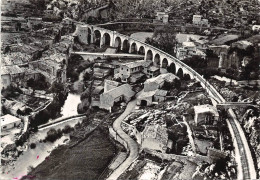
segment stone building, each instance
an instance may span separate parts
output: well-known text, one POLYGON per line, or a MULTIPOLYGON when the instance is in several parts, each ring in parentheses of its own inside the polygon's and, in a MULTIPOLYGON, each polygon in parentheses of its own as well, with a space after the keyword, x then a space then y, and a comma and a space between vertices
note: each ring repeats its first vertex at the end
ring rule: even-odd
POLYGON ((211 125, 215 123, 218 119, 219 118, 219 114, 216 107, 213 106, 208 104, 203 105, 195 106, 194 105, 195 118, 194 116, 195 124, 195 125, 204 124, 211 124, 211 125))
POLYGON ((109 110, 111 113, 113 107, 115 103, 122 102, 129 102, 131 99, 135 94, 135 93, 132 89, 132 87, 128 84, 123 84, 123 85, 116 87, 104 92, 104 93, 100 95, 100 105, 99 107, 103 109, 109 110))
POLYGON ((20 125, 21 123, 21 119, 18 118, 9 114, 7 114, 5 115, 0 117, 1 119, 1 130, 3 131, 11 129, 16 127, 20 125))
POLYGON ((167 149, 168 136, 167 129, 164 127, 158 124, 156 125, 147 125, 142 133, 142 138, 141 145, 142 149, 149 149, 161 151, 163 153, 165 153, 167 149))
POLYGON ((12 66, 1 66, 1 85, 2 83, 1 89, 6 88, 12 84, 15 85, 20 85, 24 77, 24 72, 18 65, 14 65, 12 66))
POLYGON ((121 64, 118 71, 118 72, 119 73, 114 75, 120 77, 122 82, 135 82, 146 74, 143 73, 147 72, 149 66, 151 66, 152 62, 152 61, 141 60, 139 61, 131 62, 129 63, 121 64))

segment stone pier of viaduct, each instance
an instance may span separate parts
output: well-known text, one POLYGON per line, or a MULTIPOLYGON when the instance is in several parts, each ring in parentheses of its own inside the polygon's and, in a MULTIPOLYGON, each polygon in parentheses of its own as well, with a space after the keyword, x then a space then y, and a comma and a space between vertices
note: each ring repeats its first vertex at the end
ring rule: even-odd
MULTIPOLYGON (((181 78, 185 76, 191 79, 196 79, 212 98, 215 106, 219 104, 227 102, 224 99, 211 84, 208 83, 204 78, 191 68, 176 58, 163 51, 143 42, 117 32, 102 28, 97 26, 85 24, 84 25, 78 24, 75 33, 74 31, 74 36, 77 36, 80 42, 86 44, 94 43, 100 46, 105 45, 118 48, 118 50, 128 53, 144 55, 144 60, 152 60, 155 66, 159 66, 163 68, 167 68, 170 72, 175 74, 181 78)), ((232 109, 229 109, 231 120, 227 120, 235 149, 238 174, 237 179, 256 179, 256 172, 252 156, 244 133, 232 109)))

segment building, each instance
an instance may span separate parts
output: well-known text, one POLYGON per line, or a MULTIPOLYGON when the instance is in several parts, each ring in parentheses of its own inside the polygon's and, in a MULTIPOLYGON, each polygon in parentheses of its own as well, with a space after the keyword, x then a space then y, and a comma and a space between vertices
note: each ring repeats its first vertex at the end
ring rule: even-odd
POLYGON ((219 114, 216 107, 215 107, 211 105, 208 104, 204 105, 194 106, 195 118, 194 116, 195 124, 195 125, 204 124, 214 124, 214 122, 218 120, 219 116, 219 114))
POLYGON ((153 66, 148 66, 150 67, 145 67, 144 70, 145 75, 146 73, 147 78, 151 78, 156 77, 159 75, 160 75, 160 68, 153 66))
POLYGON ((187 37, 187 41, 182 42, 182 43, 177 45, 175 49, 176 53, 176 57, 180 60, 185 60, 183 59, 188 58, 196 55, 201 57, 205 59, 206 58, 206 54, 200 49, 196 47, 195 41, 194 43, 188 35, 187 37))
POLYGON ((104 92, 106 92, 119 86, 120 85, 122 84, 116 81, 108 80, 106 78, 104 85, 104 92))
POLYGON ((24 76, 24 72, 18 65, 14 65, 12 66, 1 66, 1 80, 2 84, 1 89, 6 88, 12 84, 17 84, 19 85, 22 81, 24 76))
POLYGON ((104 94, 104 87, 102 86, 97 86, 97 88, 96 86, 92 92, 91 101, 91 106, 94 107, 99 107, 100 105, 100 96, 103 92, 104 94))
POLYGON ((1 60, 2 66, 21 65, 28 64, 29 60, 30 62, 32 58, 32 56, 25 53, 17 52, 10 52, 12 53, 2 54, 2 58, 1 60))
POLYGON ((194 25, 199 25, 202 19, 202 15, 193 15, 193 20, 192 21, 194 25))
POLYGON ((169 82, 173 82, 175 78, 176 79, 180 79, 178 77, 171 73, 165 73, 167 74, 162 74, 156 77, 149 79, 146 80, 144 84, 144 92, 153 91, 158 89, 162 87, 163 86, 165 81, 169 82))
POLYGON ((167 149, 168 136, 166 128, 158 124, 156 125, 147 125, 142 133, 142 137, 141 144, 142 149, 150 149, 160 151, 163 153, 165 153, 167 149))
POLYGON ((34 26, 42 24, 42 18, 32 17, 28 17, 27 21, 28 19, 28 23, 27 24, 30 29, 32 29, 34 26))
POLYGON ((208 28, 209 24, 207 19, 202 19, 202 15, 193 15, 193 20, 192 21, 194 25, 200 25, 207 26, 208 28))
POLYGON ((1 119, 1 130, 3 131, 14 128, 20 125, 21 123, 21 119, 18 118, 9 114, 5 115, 0 117, 1 119))
POLYGON ((135 74, 139 74, 139 76, 138 76, 139 78, 143 76, 139 73, 142 73, 144 69, 145 68, 149 67, 152 63, 152 61, 140 60, 142 61, 138 61, 122 64, 121 64, 119 69, 118 71, 119 73, 114 76, 116 76, 120 77, 122 82, 132 82, 138 80, 137 77, 131 80, 131 76, 133 76, 135 74))
POLYGON ((119 86, 109 90, 100 95, 100 105, 99 107, 103 109, 109 110, 111 113, 113 105, 116 103, 124 101, 125 102, 129 102, 131 99, 135 94, 135 93, 132 89, 132 88, 129 84, 126 84, 119 86))
POLYGON ((64 54, 58 53, 43 57, 39 60, 30 62, 29 65, 30 69, 32 69, 39 72, 43 75, 44 75, 47 81, 51 84, 55 81, 57 81, 61 83, 65 83, 66 81, 66 76, 67 60, 67 56, 64 54))
POLYGON ((146 92, 142 92, 142 95, 141 93, 139 97, 138 95, 137 101, 137 105, 142 106, 150 106, 154 103, 152 102, 162 102, 166 100, 166 96, 168 92, 164 90, 157 89, 157 90, 150 91, 146 92))
POLYGON ((260 32, 260 25, 253 25, 252 28, 253 31, 260 32))
POLYGON ((154 21, 155 23, 158 22, 168 23, 169 21, 169 16, 167 12, 157 12, 156 17, 156 19, 154 21))
POLYGON ((2 107, 4 107, 8 112, 10 114, 15 116, 19 115, 26 116, 24 115, 29 115, 32 111, 32 109, 30 107, 25 104, 21 102, 11 100, 3 99, 2 100, 2 107))

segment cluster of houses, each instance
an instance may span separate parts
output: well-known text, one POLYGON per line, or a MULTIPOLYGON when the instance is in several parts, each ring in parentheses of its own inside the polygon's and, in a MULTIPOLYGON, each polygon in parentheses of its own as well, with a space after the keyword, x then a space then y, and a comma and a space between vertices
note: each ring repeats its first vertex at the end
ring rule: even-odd
POLYGON ((176 57, 181 60, 183 60, 186 58, 188 58, 196 55, 202 57, 204 60, 206 57, 206 56, 207 40, 206 41, 203 37, 202 39, 195 36, 189 35, 186 36, 186 41, 178 41, 175 48, 176 57))
POLYGON ((144 83, 144 91, 138 99, 137 105, 152 105, 153 101, 157 102, 161 102, 166 99, 167 91, 161 89, 165 82, 172 82, 176 79, 180 79, 172 73, 162 74, 160 76, 160 68, 153 66, 152 61, 140 60, 135 62, 123 63, 114 65, 98 63, 94 64, 94 77, 98 78, 95 82, 93 86, 92 96, 91 103, 92 107, 97 107, 111 111, 115 103, 122 102, 126 102, 130 101, 135 94, 130 84, 134 85, 142 80, 148 79, 144 83), (114 77, 113 77, 116 81, 103 78, 110 75, 112 70, 114 70, 114 77), (104 79, 104 84, 102 87, 102 80, 99 79, 104 79))
POLYGON ((18 85, 26 86, 29 79, 33 79, 36 81, 42 76, 44 76, 47 82, 51 85, 55 81, 66 83, 66 72, 68 61, 68 55, 70 51, 72 38, 68 37, 62 37, 59 43, 55 44, 47 50, 45 50, 45 47, 41 49, 34 45, 30 44, 23 44, 13 45, 9 47, 9 52, 3 54, 1 70, 1 77, 3 85, 2 85, 1 89, 6 88, 11 85, 18 85))
POLYGON ((140 79, 145 76, 148 78, 150 78, 158 76, 160 74, 160 70, 159 68, 152 65, 152 61, 141 60, 139 61, 131 62, 122 64, 115 69, 114 73, 116 78, 120 78, 122 82, 127 82, 134 83, 138 81, 140 79))

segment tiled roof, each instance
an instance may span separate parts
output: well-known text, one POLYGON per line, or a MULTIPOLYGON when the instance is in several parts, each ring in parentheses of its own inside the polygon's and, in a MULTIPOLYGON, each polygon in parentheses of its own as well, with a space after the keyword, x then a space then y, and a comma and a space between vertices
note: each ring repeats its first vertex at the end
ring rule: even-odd
POLYGON ((126 96, 127 97, 132 97, 135 93, 132 89, 132 87, 128 84, 124 84, 120 86, 112 89, 108 91, 105 93, 103 94, 108 94, 114 98, 116 98, 122 95, 126 96))
POLYGON ((203 105, 195 106, 194 107, 195 114, 203 113, 207 113, 209 112, 215 115, 215 116, 219 116, 219 114, 216 107, 213 106, 208 104, 203 105))
POLYGON ((1 126, 6 126, 4 125, 10 124, 16 122, 21 122, 21 119, 18 118, 9 114, 7 114, 5 115, 0 117, 1 119, 1 126))
POLYGON ((2 54, 2 58, 1 61, 3 65, 11 65, 22 64, 26 63, 30 60, 32 56, 25 53, 18 52, 14 52, 12 53, 6 54, 2 54))
POLYGON ((166 96, 167 95, 167 91, 165 90, 158 90, 160 89, 156 90, 155 95, 160 96, 166 96))
POLYGON ((141 66, 147 66, 149 64, 150 66, 151 61, 141 60, 142 61, 138 61, 122 64, 130 68, 133 68, 141 66))
POLYGON ((159 68, 154 66, 151 66, 147 69, 151 71, 155 71, 159 70, 159 68))
POLYGON ((19 74, 24 72, 19 66, 15 65, 11 66, 1 66, 1 73, 2 75, 9 74, 19 74))

